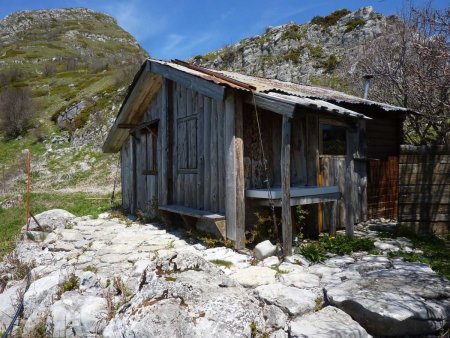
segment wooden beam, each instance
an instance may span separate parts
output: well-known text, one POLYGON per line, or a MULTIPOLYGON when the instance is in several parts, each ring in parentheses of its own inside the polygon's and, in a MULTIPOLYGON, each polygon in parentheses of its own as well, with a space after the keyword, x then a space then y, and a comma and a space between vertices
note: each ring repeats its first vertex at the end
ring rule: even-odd
POLYGON ((247 95, 245 102, 252 105, 256 103, 257 107, 264 109, 292 118, 294 114, 296 108, 296 104, 292 103, 282 102, 276 98, 260 93, 256 94, 247 95), (254 99, 253 96, 254 95, 254 99))
POLYGON ((230 91, 225 101, 224 137, 225 165, 226 186, 225 187, 225 201, 226 223, 226 236, 236 243, 237 236, 236 235, 236 228, 237 224, 236 213, 236 175, 235 164, 236 160, 235 147, 235 97, 234 91, 230 91))
POLYGON ((167 65, 162 64, 154 61, 149 61, 151 66, 151 72, 160 75, 164 77, 180 84, 186 87, 194 90, 218 101, 223 101, 225 94, 225 87, 206 80, 199 77, 195 75, 187 73, 167 65))
POLYGON ((290 157, 291 135, 291 121, 289 117, 283 115, 282 124, 282 131, 281 154, 281 179, 283 195, 282 196, 282 226, 283 248, 283 252, 284 256, 290 256, 292 253, 292 222, 290 200, 290 157))
POLYGON ((244 165, 244 146, 243 139, 244 135, 243 118, 243 102, 241 96, 238 94, 235 101, 235 150, 236 190, 236 223, 235 246, 236 249, 245 249, 245 188, 244 165))
POLYGON ((129 134, 127 130, 117 127, 122 124, 137 124, 142 118, 142 116, 149 105, 158 92, 164 79, 159 75, 150 73, 148 63, 140 75, 131 92, 122 106, 120 111, 102 147, 103 152, 108 153, 113 153, 119 151, 122 145, 127 139, 129 134))

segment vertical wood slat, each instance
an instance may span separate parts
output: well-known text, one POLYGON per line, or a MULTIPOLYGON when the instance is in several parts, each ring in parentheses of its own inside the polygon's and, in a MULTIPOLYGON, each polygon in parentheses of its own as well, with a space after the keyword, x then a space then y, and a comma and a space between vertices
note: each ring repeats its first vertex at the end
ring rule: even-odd
POLYGON ((289 256, 292 252, 292 221, 290 201, 290 158, 291 136, 291 121, 287 116, 283 116, 282 125, 282 135, 281 158, 281 172, 282 194, 282 225, 283 247, 283 252, 284 256, 289 256))
POLYGON ((214 212, 218 212, 218 200, 217 196, 218 192, 218 157, 217 159, 218 151, 218 129, 217 106, 217 102, 213 101, 211 112, 210 131, 210 144, 209 142, 210 150, 210 186, 211 190, 209 196, 211 205, 210 206, 210 211, 214 212))
POLYGON ((197 183, 196 188, 197 208, 204 211, 204 174, 205 164, 204 159, 205 153, 203 148, 204 140, 204 120, 205 116, 204 111, 204 103, 202 95, 198 94, 196 97, 195 107, 195 111, 198 117, 198 135, 197 137, 198 167, 197 183))
POLYGON ((237 95, 235 102, 235 152, 236 160, 235 158, 236 172, 236 222, 235 245, 236 250, 245 248, 245 183, 244 164, 243 123, 243 104, 241 96, 237 95))
POLYGON ((236 241, 236 179, 235 162, 236 158, 235 151, 235 97, 233 92, 227 94, 225 102, 225 132, 224 137, 226 153, 225 154, 225 165, 226 185, 225 189, 226 197, 225 205, 226 209, 226 237, 232 240, 236 241))
POLYGON ((223 102, 217 102, 218 124, 218 198, 219 202, 218 209, 219 207, 219 212, 224 213, 225 211, 225 160, 224 155, 225 151, 224 140, 224 114, 225 116, 224 106, 223 102))
POLYGON ((210 158, 211 156, 209 147, 210 147, 211 136, 211 131, 209 127, 211 119, 211 110, 212 100, 205 96, 204 99, 204 122, 203 136, 204 162, 204 191, 203 195, 204 201, 204 209, 209 211, 211 207, 210 198, 211 177, 210 162, 210 158))

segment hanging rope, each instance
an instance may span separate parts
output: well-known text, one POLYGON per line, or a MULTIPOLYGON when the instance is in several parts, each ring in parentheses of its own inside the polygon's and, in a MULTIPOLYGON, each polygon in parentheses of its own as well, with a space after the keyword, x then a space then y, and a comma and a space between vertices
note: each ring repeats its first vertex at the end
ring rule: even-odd
POLYGON ((277 244, 281 243, 280 242, 278 231, 278 227, 276 218, 275 209, 275 204, 272 196, 269 178, 267 163, 263 146, 262 135, 257 107, 254 93, 252 90, 252 95, 257 126, 258 131, 259 143, 263 160, 263 166, 265 177, 265 181, 269 199, 269 204, 272 214, 273 224, 275 236, 276 236, 277 244))
POLYGON ((110 203, 112 207, 115 199, 115 192, 117 183, 117 179, 120 165, 121 159, 121 158, 119 154, 119 158, 117 163, 115 177, 114 176, 113 191, 111 197, 110 203))

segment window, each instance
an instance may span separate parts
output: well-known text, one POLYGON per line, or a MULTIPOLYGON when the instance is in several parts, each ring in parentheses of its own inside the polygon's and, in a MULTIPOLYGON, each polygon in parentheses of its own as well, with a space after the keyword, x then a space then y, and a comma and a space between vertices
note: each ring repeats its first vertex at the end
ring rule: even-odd
POLYGON ((141 129, 141 133, 145 134, 145 147, 146 151, 145 164, 145 168, 142 173, 145 175, 157 175, 157 150, 158 128, 158 122, 149 125, 141 129))
POLYGON ((321 124, 321 154, 326 155, 346 155, 347 151, 347 139, 346 134, 347 128, 341 125, 327 124, 321 124))

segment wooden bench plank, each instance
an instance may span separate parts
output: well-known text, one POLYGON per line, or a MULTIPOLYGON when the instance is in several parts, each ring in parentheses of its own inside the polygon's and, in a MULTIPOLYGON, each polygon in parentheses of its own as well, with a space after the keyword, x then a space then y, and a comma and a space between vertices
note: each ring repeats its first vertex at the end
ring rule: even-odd
POLYGON ((188 216, 196 218, 205 219, 214 221, 225 220, 225 215, 213 213, 207 211, 191 208, 179 205, 164 205, 157 207, 161 210, 188 216))

